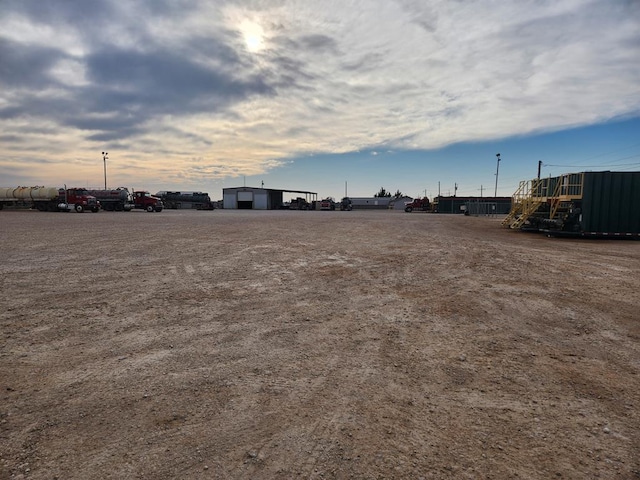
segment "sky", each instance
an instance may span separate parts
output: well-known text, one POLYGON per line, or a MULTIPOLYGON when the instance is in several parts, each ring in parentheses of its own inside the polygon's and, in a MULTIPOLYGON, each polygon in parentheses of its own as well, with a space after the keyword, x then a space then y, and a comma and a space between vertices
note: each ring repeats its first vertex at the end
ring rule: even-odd
POLYGON ((540 161, 542 176, 583 171, 640 171, 640 3, 636 0, 335 0, 310 1, 278 0, 0 0, 0 187, 35 185, 105 187, 105 165, 108 188, 123 186, 155 192, 162 190, 203 191, 220 200, 223 187, 248 186, 318 192, 318 197, 373 196, 380 188, 409 195, 509 196, 521 181, 535 178, 540 161))

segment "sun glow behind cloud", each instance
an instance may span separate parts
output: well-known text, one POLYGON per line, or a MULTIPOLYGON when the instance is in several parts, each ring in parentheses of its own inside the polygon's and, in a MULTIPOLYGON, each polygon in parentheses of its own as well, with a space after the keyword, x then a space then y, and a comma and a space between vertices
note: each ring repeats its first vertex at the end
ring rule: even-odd
POLYGON ((240 26, 240 27, 247 50, 251 52, 258 52, 265 48, 264 37, 264 32, 261 26, 253 21, 245 20, 240 26))

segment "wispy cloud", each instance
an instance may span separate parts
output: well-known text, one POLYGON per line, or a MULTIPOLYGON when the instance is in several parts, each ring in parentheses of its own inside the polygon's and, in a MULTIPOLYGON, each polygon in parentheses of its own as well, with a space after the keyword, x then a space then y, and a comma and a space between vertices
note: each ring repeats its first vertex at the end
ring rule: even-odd
MULTIPOLYGON (((130 166, 127 175, 158 175, 165 179, 179 178, 186 183, 212 178, 259 174, 297 156, 318 152, 435 148, 459 141, 484 140, 593 123, 640 112, 640 8, 638 2, 554 1, 491 2, 442 1, 425 3, 416 0, 349 2, 208 2, 204 1, 123 3, 109 0, 45 3, 33 0, 5 0, 0 15, 0 127, 4 135, 0 151, 0 169, 22 162, 26 173, 33 159, 46 158, 54 165, 46 174, 56 175, 55 167, 91 157, 104 148, 130 166)), ((90 166, 78 161, 75 170, 81 179, 88 176, 90 166)))

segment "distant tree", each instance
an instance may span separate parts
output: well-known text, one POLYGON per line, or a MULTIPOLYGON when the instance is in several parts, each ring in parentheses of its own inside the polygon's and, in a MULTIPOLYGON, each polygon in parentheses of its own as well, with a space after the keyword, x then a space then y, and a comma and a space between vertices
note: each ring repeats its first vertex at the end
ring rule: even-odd
POLYGON ((385 188, 383 187, 382 186, 380 190, 376 195, 375 193, 374 197, 390 197, 392 196, 390 192, 387 192, 385 188))
POLYGON ((392 196, 397 199, 398 198, 402 197, 403 196, 402 192, 398 189, 394 195, 392 196))

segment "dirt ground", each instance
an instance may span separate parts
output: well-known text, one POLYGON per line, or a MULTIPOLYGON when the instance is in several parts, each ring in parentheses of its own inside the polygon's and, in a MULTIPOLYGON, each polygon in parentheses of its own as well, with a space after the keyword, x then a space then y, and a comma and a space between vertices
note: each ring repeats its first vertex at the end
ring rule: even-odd
POLYGON ((276 479, 547 479, 640 478, 640 242, 549 238, 500 228, 501 219, 382 211, 322 212, 268 211, 47 213, 3 210, 0 214, 1 324, 0 375, 0 478, 69 479, 113 478, 276 479))

